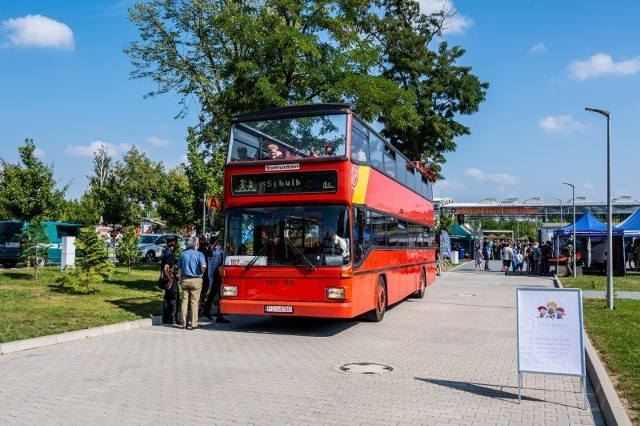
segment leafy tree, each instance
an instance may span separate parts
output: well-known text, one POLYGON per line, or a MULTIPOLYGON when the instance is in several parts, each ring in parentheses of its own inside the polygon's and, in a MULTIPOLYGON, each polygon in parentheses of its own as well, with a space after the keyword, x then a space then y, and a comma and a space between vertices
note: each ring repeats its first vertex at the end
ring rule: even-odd
POLYGON ((140 217, 145 216, 147 212, 154 212, 157 199, 157 188, 164 176, 164 168, 162 164, 153 162, 143 153, 133 146, 123 157, 122 161, 113 161, 103 145, 94 155, 93 164, 93 174, 89 177, 89 184, 88 189, 83 198, 98 214, 97 222, 113 224, 132 225, 139 223, 140 217))
POLYGON ((164 176, 164 168, 161 162, 155 163, 150 160, 146 154, 141 152, 133 145, 128 152, 124 154, 122 162, 116 163, 114 173, 116 177, 116 181, 123 187, 126 201, 127 201, 136 217, 136 221, 148 211, 154 210, 154 204, 156 200, 156 192, 164 176))
POLYGON ((214 196, 223 199, 223 166, 225 159, 226 148, 222 142, 217 143, 209 142, 209 146, 213 150, 201 149, 202 145, 201 138, 207 136, 201 136, 191 127, 187 141, 188 145, 187 150, 187 156, 189 164, 185 168, 185 173, 188 178, 189 185, 193 194, 191 198, 192 203, 188 211, 193 216, 189 224, 201 223, 202 217, 203 195, 214 196))
POLYGON ((0 158, 0 201, 0 209, 9 217, 20 220, 29 221, 36 217, 43 220, 57 220, 60 213, 60 206, 69 185, 63 186, 62 190, 56 189, 57 182, 53 179, 53 166, 47 166, 35 157, 36 147, 32 139, 26 139, 24 145, 18 148, 22 164, 9 164, 4 159, 0 158))
POLYGON ((21 237, 21 243, 23 246, 21 257, 24 262, 34 267, 34 280, 38 280, 37 269, 46 263, 47 255, 47 251, 49 247, 50 240, 45 230, 40 221, 32 221, 24 230, 21 237))
POLYGON ((184 228, 196 222, 194 215, 194 192, 190 186, 190 182, 183 167, 176 167, 168 172, 165 178, 160 184, 157 194, 158 198, 158 213, 170 229, 174 231, 184 228))
POLYGON ((113 265, 108 259, 108 250, 104 242, 95 229, 91 228, 82 228, 79 235, 76 240, 77 253, 76 258, 76 267, 67 271, 58 281, 62 289, 70 293, 77 294, 85 294, 97 292, 95 285, 108 278, 113 269, 113 265))
MULTIPOLYGON (((175 90, 182 96, 180 116, 186 115, 192 97, 197 99, 208 122, 202 121, 199 138, 190 135, 189 142, 210 153, 216 152, 216 144, 225 144, 228 119, 233 113, 296 103, 349 101, 354 103, 359 114, 368 121, 380 120, 385 125, 385 133, 399 149, 414 159, 424 159, 437 173, 446 153, 455 150, 454 138, 469 133, 469 129, 454 120, 455 116, 475 113, 489 86, 472 75, 469 67, 455 66, 465 51, 442 42, 435 51, 428 46, 441 32, 450 13, 444 11, 431 15, 422 15, 415 0, 344 0, 340 1, 270 0, 262 2, 190 1, 153 0, 138 3, 130 11, 130 19, 140 30, 141 40, 132 43, 125 51, 131 57, 134 68, 132 78, 152 78, 157 88, 147 96, 155 96, 175 90)), ((200 167, 200 163, 190 161, 189 167, 200 167)))
POLYGON ((61 206, 61 215, 59 216, 59 220, 64 221, 68 221, 79 224, 83 226, 94 226, 100 222, 99 201, 96 197, 90 194, 83 194, 79 200, 64 200, 61 206))
MULTIPOLYGON (((96 153, 94 151, 93 166, 93 174, 88 177, 89 183, 87 191, 83 197, 84 204, 90 204, 98 214, 98 218, 93 224, 105 221, 105 215, 113 212, 109 208, 116 202, 117 197, 112 196, 112 190, 117 188, 114 178, 114 172, 113 159, 109 155, 107 148, 102 144, 96 153)), ((113 215, 107 218, 107 223, 118 223, 118 221, 111 221, 113 215)))
POLYGON ((131 272, 131 264, 137 261, 142 257, 142 253, 138 245, 139 238, 133 226, 125 227, 123 235, 118 244, 117 253, 118 260, 122 263, 127 264, 129 275, 131 272))
POLYGON ((454 12, 444 9, 431 15, 420 14, 418 2, 402 0, 379 0, 375 3, 384 12, 379 15, 371 15, 365 21, 365 31, 373 37, 382 50, 378 65, 383 76, 396 84, 411 95, 412 113, 405 116, 393 103, 382 103, 382 113, 379 119, 385 125, 383 133, 409 158, 425 160, 429 168, 438 175, 445 160, 444 153, 455 151, 457 146, 454 140, 458 136, 470 134, 469 128, 456 121, 458 115, 468 115, 478 111, 480 103, 484 101, 488 83, 483 83, 473 74, 470 66, 456 66, 466 51, 456 46, 451 48, 442 40, 434 51, 428 46, 442 33, 448 19, 454 12))
POLYGON ((437 232, 439 233, 443 230, 449 230, 454 221, 452 216, 441 212, 441 213, 438 218, 436 225, 437 232))

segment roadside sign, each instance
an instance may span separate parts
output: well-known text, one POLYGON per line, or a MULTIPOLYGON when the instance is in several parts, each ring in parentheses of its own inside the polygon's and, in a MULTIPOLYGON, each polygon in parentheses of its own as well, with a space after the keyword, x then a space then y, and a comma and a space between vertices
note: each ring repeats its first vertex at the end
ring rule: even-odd
POLYGON ((207 205, 208 209, 213 210, 217 210, 220 206, 220 200, 216 197, 209 197, 207 200, 207 205))

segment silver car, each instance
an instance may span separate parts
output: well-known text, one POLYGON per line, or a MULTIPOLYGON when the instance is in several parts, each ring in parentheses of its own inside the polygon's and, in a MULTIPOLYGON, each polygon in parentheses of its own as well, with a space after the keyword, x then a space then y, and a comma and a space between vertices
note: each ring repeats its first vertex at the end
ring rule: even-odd
POLYGON ((138 246, 141 250, 143 259, 147 262, 153 262, 160 258, 166 245, 168 237, 174 237, 179 244, 182 240, 179 235, 172 234, 144 234, 139 237, 138 246))

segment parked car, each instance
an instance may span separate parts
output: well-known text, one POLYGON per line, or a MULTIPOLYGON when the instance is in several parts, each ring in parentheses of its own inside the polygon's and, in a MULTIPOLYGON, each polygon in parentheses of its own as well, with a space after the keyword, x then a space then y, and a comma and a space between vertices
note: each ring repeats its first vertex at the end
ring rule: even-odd
POLYGON ((147 262, 153 262, 161 258, 164 248, 166 247, 167 237, 175 237, 180 244, 183 240, 180 236, 173 234, 144 234, 139 237, 138 246, 142 253, 142 258, 147 262))

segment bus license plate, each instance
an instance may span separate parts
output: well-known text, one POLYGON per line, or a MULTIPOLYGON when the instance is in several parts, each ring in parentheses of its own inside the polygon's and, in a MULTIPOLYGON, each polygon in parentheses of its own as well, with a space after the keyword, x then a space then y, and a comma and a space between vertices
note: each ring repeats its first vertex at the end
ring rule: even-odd
POLYGON ((289 314, 293 313, 293 306, 284 305, 286 306, 278 305, 265 305, 264 308, 264 312, 267 313, 280 313, 280 314, 284 313, 289 314))

